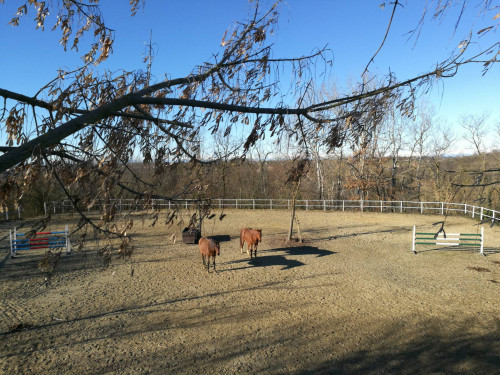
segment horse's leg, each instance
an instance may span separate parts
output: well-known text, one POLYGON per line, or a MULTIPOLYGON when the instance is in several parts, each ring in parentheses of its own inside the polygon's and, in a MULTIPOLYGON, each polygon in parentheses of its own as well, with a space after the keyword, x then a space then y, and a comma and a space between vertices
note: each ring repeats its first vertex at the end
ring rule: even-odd
POLYGON ((213 264, 214 272, 217 273, 216 268, 215 262, 216 256, 214 253, 213 258, 213 264))
POLYGON ((255 244, 254 247, 254 255, 256 259, 257 256, 257 244, 255 244))
POLYGON ((205 261, 205 257, 203 254, 201 255, 203 264, 203 267, 204 269, 206 265, 205 261))

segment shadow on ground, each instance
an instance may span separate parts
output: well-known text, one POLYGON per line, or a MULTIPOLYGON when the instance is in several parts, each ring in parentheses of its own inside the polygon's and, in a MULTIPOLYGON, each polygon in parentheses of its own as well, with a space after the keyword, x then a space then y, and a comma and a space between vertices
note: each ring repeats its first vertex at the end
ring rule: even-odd
POLYGON ((253 267, 263 267, 282 266, 281 270, 285 270, 304 265, 307 263, 294 259, 290 259, 291 256, 295 256, 312 255, 317 257, 321 257, 336 254, 336 252, 321 249, 311 246, 296 246, 292 247, 287 247, 257 251, 257 257, 238 260, 224 263, 227 265, 235 265, 244 264, 244 266, 218 271, 220 272, 245 269, 253 267))
POLYGON ((465 324, 458 329, 443 334, 440 328, 442 323, 429 321, 427 332, 433 333, 423 334, 415 332, 409 337, 407 342, 402 342, 395 326, 392 331, 384 332, 378 343, 374 346, 373 350, 361 350, 350 353, 336 360, 327 361, 297 373, 301 375, 312 374, 435 374, 500 374, 500 321, 498 317, 489 331, 483 334, 471 334, 465 324))

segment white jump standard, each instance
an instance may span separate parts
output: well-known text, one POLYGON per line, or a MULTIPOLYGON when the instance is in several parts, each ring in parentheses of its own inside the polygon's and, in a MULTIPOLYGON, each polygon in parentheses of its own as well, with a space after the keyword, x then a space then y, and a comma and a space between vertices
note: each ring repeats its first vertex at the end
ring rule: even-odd
POLYGON ((448 247, 458 246, 461 247, 472 247, 479 248, 480 254, 484 255, 484 228, 481 226, 481 232, 476 234, 460 233, 452 233, 444 235, 442 232, 436 237, 436 233, 424 232, 416 232, 416 227, 414 224, 413 229, 412 251, 416 255, 416 245, 430 245, 448 247))

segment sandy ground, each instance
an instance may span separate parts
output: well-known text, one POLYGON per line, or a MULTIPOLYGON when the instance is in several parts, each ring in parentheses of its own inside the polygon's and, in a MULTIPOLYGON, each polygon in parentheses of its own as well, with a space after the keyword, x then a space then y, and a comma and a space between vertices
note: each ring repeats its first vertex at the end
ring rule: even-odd
MULTIPOLYGON (((218 273, 203 270, 197 246, 171 242, 172 231, 159 224, 154 227, 138 222, 132 231, 136 251, 129 261, 116 259, 106 268, 94 251, 63 255, 49 286, 37 267, 42 251, 24 252, 14 259, 8 257, 8 229, 27 222, 2 222, 0 231, 2 257, 0 263, 0 374, 232 374, 237 373, 336 374, 500 374, 500 227, 485 228, 486 257, 471 250, 424 248, 415 256, 411 251, 411 228, 414 223, 423 230, 442 218, 436 216, 366 213, 298 212, 305 243, 289 247, 283 242, 289 220, 287 211, 229 211, 222 222, 216 218, 205 223, 204 235, 230 236, 230 241, 221 242, 221 256, 217 258, 218 273), (255 261, 239 251, 239 227, 263 227, 263 241, 255 261)), ((479 229, 470 218, 452 217, 447 219, 448 232, 474 233, 479 229)))

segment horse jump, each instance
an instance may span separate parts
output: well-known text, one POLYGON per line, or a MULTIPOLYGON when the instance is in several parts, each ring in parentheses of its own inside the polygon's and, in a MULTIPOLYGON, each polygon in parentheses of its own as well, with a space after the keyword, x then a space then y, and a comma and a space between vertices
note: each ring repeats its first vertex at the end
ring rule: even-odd
POLYGON ((253 230, 250 228, 243 228, 240 232, 240 245, 241 253, 243 253, 243 244, 247 241, 247 255, 248 253, 252 259, 252 249, 254 252, 254 256, 257 257, 257 249, 258 243, 262 241, 262 229, 253 230))
POLYGON ((213 257, 213 264, 214 272, 217 272, 215 266, 215 259, 216 255, 220 255, 220 246, 219 242, 209 238, 201 237, 198 242, 199 248, 203 263, 204 269, 206 265, 207 272, 209 272, 210 258, 213 257), (205 262, 205 257, 207 257, 207 262, 205 262))
POLYGON ((484 229, 482 226, 480 233, 473 234, 461 233, 448 233, 445 235, 442 233, 437 234, 428 232, 416 232, 416 227, 414 224, 413 229, 413 233, 412 250, 414 254, 417 254, 416 249, 416 245, 430 245, 448 247, 456 246, 459 247, 470 247, 478 249, 481 255, 484 255, 484 229))
POLYGON ((11 257, 13 258, 17 255, 17 251, 37 249, 44 249, 65 248, 68 253, 71 251, 71 245, 69 237, 68 225, 66 225, 64 231, 43 232, 29 233, 31 232, 23 233, 18 233, 16 227, 14 230, 10 230, 10 239, 11 257))

